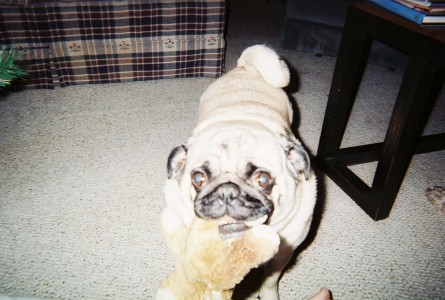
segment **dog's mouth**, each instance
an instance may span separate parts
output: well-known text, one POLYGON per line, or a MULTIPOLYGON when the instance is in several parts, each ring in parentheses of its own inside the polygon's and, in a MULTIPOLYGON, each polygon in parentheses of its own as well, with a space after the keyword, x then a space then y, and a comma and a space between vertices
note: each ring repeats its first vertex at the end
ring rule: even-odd
POLYGON ((223 217, 218 220, 218 227, 220 235, 223 239, 235 238, 240 236, 247 230, 255 226, 263 224, 268 220, 268 215, 264 215, 254 220, 242 221, 236 220, 228 216, 223 217))

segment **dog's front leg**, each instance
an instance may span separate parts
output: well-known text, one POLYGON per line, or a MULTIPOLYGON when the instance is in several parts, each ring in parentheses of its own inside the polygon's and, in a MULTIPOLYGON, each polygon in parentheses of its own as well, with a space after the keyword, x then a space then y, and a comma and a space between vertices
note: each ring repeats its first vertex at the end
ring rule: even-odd
MULTIPOLYGON (((264 275, 265 277, 259 293, 258 299, 265 300, 279 300, 278 285, 279 280, 283 270, 286 266, 291 258, 294 251, 289 251, 283 254, 280 253, 265 265, 264 275)), ((310 300, 332 300, 332 298, 329 290, 323 287, 317 294, 310 298, 310 300)))
POLYGON ((286 246, 280 246, 280 249, 276 256, 267 263, 264 267, 264 279, 261 287, 259 293, 259 299, 264 300, 279 300, 278 286, 278 282, 280 278, 282 272, 292 257, 293 251, 286 246))

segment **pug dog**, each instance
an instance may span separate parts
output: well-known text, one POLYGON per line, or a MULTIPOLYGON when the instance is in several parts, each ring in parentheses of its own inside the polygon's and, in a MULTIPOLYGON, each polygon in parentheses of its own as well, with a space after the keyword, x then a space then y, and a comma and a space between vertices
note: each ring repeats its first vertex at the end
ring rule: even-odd
MULTIPOLYGON (((173 149, 168 158, 168 178, 165 185, 165 190, 167 206, 160 218, 164 232, 168 232, 173 224, 179 222, 188 227, 195 215, 203 219, 209 219, 218 221, 220 234, 224 238, 236 237, 257 224, 265 224, 273 228, 279 235, 281 240, 279 251, 265 266, 265 278, 259 291, 259 298, 266 300, 279 299, 278 290, 278 281, 283 270, 289 261, 296 247, 301 244, 309 231, 316 199, 316 177, 311 169, 309 155, 291 131, 293 116, 292 106, 287 95, 282 88, 289 84, 290 76, 286 63, 271 49, 263 45, 256 45, 246 49, 237 61, 237 67, 212 83, 202 95, 200 102, 198 122, 190 138, 183 144, 173 149)), ((330 299, 325 297, 318 299, 330 299)))

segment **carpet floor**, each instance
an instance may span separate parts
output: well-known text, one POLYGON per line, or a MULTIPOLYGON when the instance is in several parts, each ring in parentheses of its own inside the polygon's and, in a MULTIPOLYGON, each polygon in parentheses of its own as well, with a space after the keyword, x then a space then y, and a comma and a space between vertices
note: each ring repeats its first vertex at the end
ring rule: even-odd
MULTIPOLYGON (((160 234, 159 215, 164 206, 163 186, 166 175, 166 160, 171 149, 187 139, 195 123, 200 93, 215 79, 195 78, 101 85, 85 85, 49 90, 24 90, 0 97, 0 295, 29 296, 52 299, 151 299, 158 284, 174 267, 173 260, 160 234)), ((319 174, 319 196, 314 223, 308 239, 298 250, 281 281, 280 292, 283 300, 304 299, 324 286, 330 288, 335 299, 445 299, 445 215, 427 200, 425 189, 431 185, 445 185, 445 151, 414 156, 389 218, 378 222, 373 221, 338 187, 328 178, 319 174)), ((299 136, 313 156, 316 151, 336 58, 324 57, 278 48, 284 5, 244 0, 233 1, 228 24, 226 66, 229 71, 245 47, 255 44, 269 44, 296 70, 289 92, 298 109, 296 121, 299 136), (257 14, 247 13, 242 4, 257 5, 257 14)), ((366 71, 344 140, 344 146, 382 141, 404 70, 392 71, 383 66, 370 65, 366 71)), ((443 92, 426 130, 431 133, 444 132, 445 98, 443 92)), ((255 271, 236 293, 238 298, 254 299, 255 271)), ((352 167, 367 183, 371 182, 375 164, 371 163, 352 167)))

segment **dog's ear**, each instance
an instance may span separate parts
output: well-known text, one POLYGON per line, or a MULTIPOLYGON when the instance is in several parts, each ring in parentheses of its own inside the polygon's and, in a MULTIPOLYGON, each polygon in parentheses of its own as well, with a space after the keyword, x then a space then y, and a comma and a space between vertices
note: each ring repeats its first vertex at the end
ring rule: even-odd
POLYGON ((309 176, 310 170, 310 159, 308 154, 304 148, 302 147, 300 143, 291 143, 286 148, 286 152, 288 167, 294 176, 297 177, 302 171, 307 181, 309 176))
POLYGON ((168 158, 167 167, 167 173, 168 179, 176 178, 178 176, 183 172, 186 163, 187 157, 187 149, 184 145, 180 145, 180 146, 175 147, 171 152, 168 158))

